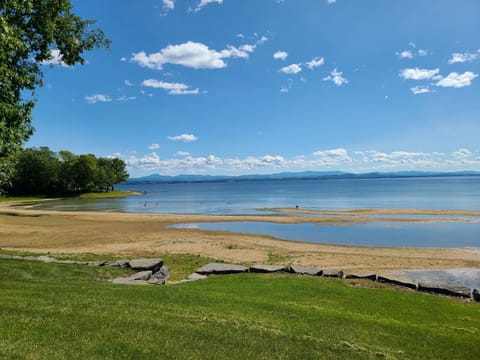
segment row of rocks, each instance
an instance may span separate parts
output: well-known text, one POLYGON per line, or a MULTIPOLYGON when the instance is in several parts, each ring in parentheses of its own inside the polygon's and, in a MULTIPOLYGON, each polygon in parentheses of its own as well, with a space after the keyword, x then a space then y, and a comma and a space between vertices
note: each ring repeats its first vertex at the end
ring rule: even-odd
POLYGON ((163 265, 163 259, 133 259, 135 260, 124 259, 109 261, 99 260, 101 261, 86 261, 64 260, 59 260, 55 258, 47 256, 20 256, 16 255, 0 254, 0 259, 13 259, 20 260, 39 261, 49 263, 72 264, 94 266, 101 266, 119 268, 127 268, 139 271, 151 270, 153 272, 157 272, 163 265))
MULTIPOLYGON (((324 270, 312 267, 297 265, 288 266, 280 265, 265 265, 261 264, 253 265, 248 268, 239 264, 211 263, 200 268, 183 280, 171 283, 176 284, 206 279, 210 275, 217 275, 243 273, 290 273, 304 275, 351 279, 365 279, 425 292, 469 299, 480 301, 480 290, 463 286, 446 284, 428 283, 421 282, 417 283, 405 279, 392 276, 385 276, 374 274, 356 274, 352 273, 346 274, 342 271, 334 270, 324 270)), ((129 277, 115 278, 111 283, 126 285, 164 285, 170 276, 170 271, 163 263, 163 259, 136 259, 132 260, 124 259, 109 261, 97 261, 85 262, 70 260, 60 260, 47 256, 23 256, 0 254, 0 259, 11 259, 37 261, 49 263, 76 264, 91 266, 100 266, 131 269, 137 272, 129 277)))
POLYGON ((289 266, 277 265, 253 265, 249 268, 237 264, 211 263, 200 268, 195 273, 180 282, 192 281, 203 279, 210 275, 216 275, 242 273, 290 273, 302 275, 319 276, 335 278, 354 279, 362 279, 381 282, 382 283, 408 288, 419 291, 456 297, 480 301, 480 294, 479 290, 457 285, 429 283, 417 283, 404 279, 391 276, 383 276, 375 274, 360 274, 350 273, 346 274, 342 271, 334 270, 324 270, 312 267, 296 265, 289 266))
POLYGON ((71 260, 60 260, 47 256, 23 256, 0 254, 0 259, 11 259, 20 260, 39 261, 48 263, 71 264, 93 266, 98 266, 129 269, 137 272, 129 277, 113 279, 112 283, 117 284, 140 285, 164 285, 170 276, 170 270, 163 263, 163 259, 135 259, 133 260, 123 259, 111 261, 94 261, 86 262, 71 260))

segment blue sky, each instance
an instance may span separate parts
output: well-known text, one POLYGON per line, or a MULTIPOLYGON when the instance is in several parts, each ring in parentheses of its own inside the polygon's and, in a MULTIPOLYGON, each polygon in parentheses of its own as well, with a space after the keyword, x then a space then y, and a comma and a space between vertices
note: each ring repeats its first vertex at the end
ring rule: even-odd
POLYGON ((51 64, 44 64, 45 86, 38 91, 38 102, 34 112, 35 133, 26 146, 48 146, 54 150, 68 149, 76 153, 93 153, 98 156, 114 156, 124 159, 132 176, 151 174, 242 174, 313 170, 324 171, 338 170, 359 172, 402 170, 480 170, 480 21, 480 3, 476 0, 149 0, 128 1, 107 0, 72 0, 74 10, 82 17, 94 19, 112 41, 111 50, 96 50, 85 54, 87 65, 65 68, 57 51, 52 52, 51 64))

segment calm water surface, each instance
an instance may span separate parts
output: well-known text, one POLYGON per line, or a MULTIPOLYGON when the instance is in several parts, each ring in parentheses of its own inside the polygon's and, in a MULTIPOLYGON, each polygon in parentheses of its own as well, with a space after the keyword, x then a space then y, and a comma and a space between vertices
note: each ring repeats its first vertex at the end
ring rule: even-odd
POLYGON ((180 224, 171 227, 178 228, 196 228, 204 230, 217 230, 246 233, 268 235, 287 240, 301 241, 342 245, 392 247, 480 247, 480 222, 471 222, 467 223, 459 222, 417 223, 381 222, 343 226, 320 225, 304 223, 300 224, 283 224, 263 222, 220 222, 216 223, 180 224))
POLYGON ((66 200, 49 204, 47 208, 59 210, 104 210, 130 212, 184 213, 199 214, 247 214, 256 213, 256 208, 292 207, 299 206, 303 208, 322 210, 334 210, 358 208, 402 208, 437 209, 480 210, 480 177, 436 177, 432 178, 360 179, 331 180, 251 181, 208 183, 157 183, 141 184, 129 183, 116 186, 120 190, 134 190, 145 192, 144 195, 113 199, 95 200, 66 200))

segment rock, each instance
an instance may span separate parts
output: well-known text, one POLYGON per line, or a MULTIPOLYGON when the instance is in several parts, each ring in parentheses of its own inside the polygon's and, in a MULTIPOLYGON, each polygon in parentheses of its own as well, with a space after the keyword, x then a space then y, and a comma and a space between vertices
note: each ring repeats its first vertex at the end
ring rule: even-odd
POLYGON ((323 270, 323 271, 322 275, 325 277, 342 278, 344 274, 343 271, 333 270, 323 270))
POLYGON ((108 262, 103 266, 121 268, 129 268, 130 266, 129 262, 131 261, 127 259, 122 259, 120 260, 116 260, 108 262))
POLYGON ((13 255, 0 254, 0 259, 14 259, 13 255))
POLYGON ((129 278, 116 278, 118 279, 113 279, 112 282, 113 284, 130 285, 149 285, 147 281, 143 280, 133 280, 129 278))
POLYGON ((128 279, 135 280, 149 280, 152 274, 152 271, 150 270, 146 271, 142 271, 134 274, 129 277, 128 278, 128 279))
POLYGON ((190 274, 185 280, 192 281, 194 281, 206 279, 209 278, 205 275, 203 275, 196 273, 192 273, 194 274, 190 274))
POLYGON ((164 266, 162 266, 158 271, 152 274, 152 277, 168 279, 170 276, 170 270, 168 267, 164 266))
POLYGON ((162 285, 166 283, 166 281, 170 276, 170 271, 168 267, 164 266, 162 266, 159 271, 151 275, 148 281, 148 283, 156 285, 162 285))
POLYGON ((318 276, 322 275, 322 270, 317 268, 305 266, 297 265, 292 265, 291 268, 291 272, 298 274, 305 275, 318 276))
POLYGON ((243 273, 248 271, 249 270, 245 267, 240 265, 233 264, 217 263, 211 263, 202 267, 196 271, 196 273, 204 275, 217 274, 224 274, 243 273))
POLYGON ((436 284, 422 283, 418 283, 418 290, 421 291, 458 297, 466 298, 470 298, 472 293, 471 289, 467 287, 456 285, 436 284))
POLYGON ((199 274, 197 273, 193 273, 186 278, 179 281, 177 281, 169 282, 169 284, 173 285, 185 283, 206 279, 208 278, 208 276, 199 274))
POLYGON ((130 260, 129 263, 130 268, 131 268, 138 271, 150 270, 154 273, 158 271, 159 271, 163 264, 163 260, 158 258, 156 259, 140 259, 130 260))
POLYGON ((87 262, 87 265, 90 266, 104 266, 106 262, 107 261, 90 261, 92 262, 87 262))
POLYGON ((39 256, 35 259, 38 261, 40 261, 48 263, 57 262, 57 259, 46 256, 39 256))
POLYGON ((22 259, 27 260, 32 260, 36 261, 37 259, 37 257, 33 256, 25 256, 23 257, 22 258, 22 259))
POLYGON ((472 293, 472 296, 475 301, 480 301, 480 291, 478 289, 474 289, 472 293))
POLYGON ((269 273, 284 272, 288 272, 288 268, 286 266, 280 265, 262 265, 258 264, 256 265, 252 265, 250 268, 250 272, 255 273, 269 273))
POLYGON ((401 279, 389 276, 389 277, 382 276, 378 276, 377 279, 378 282, 385 283, 398 286, 410 288, 415 290, 418 287, 416 283, 403 279, 401 279))
POLYGON ((369 280, 376 281, 377 277, 377 275, 375 274, 349 274, 345 275, 346 280, 347 279, 365 279, 369 280))
POLYGON ((149 271, 145 271, 139 272, 134 274, 129 277, 119 278, 113 279, 112 282, 113 284, 134 285, 149 285, 148 281, 152 275, 152 271, 148 270, 149 271))

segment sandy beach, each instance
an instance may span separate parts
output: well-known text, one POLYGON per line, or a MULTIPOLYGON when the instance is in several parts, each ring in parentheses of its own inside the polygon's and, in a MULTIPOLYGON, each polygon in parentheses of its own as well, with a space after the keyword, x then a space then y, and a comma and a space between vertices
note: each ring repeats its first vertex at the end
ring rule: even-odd
MULTIPOLYGON (((230 215, 226 216, 208 215, 148 214, 105 212, 64 212, 29 209, 29 203, 1 203, 0 208, 0 249, 55 253, 105 253, 128 257, 137 256, 160 256, 164 254, 196 254, 230 262, 243 263, 255 263, 276 262, 284 264, 298 264, 316 266, 326 269, 341 269, 345 271, 388 271, 400 269, 441 269, 465 267, 480 267, 480 248, 392 248, 340 246, 281 240, 267 236, 192 229, 173 229, 166 226, 179 223, 231 221, 259 221, 291 224, 308 222, 320 224, 349 224, 372 221, 367 215, 376 214, 389 221, 420 221, 416 217, 388 218, 393 214, 420 214, 419 210, 398 209, 380 210, 354 210, 335 212, 319 212, 307 218, 300 215, 308 210, 278 209, 279 215, 230 215)), ((480 212, 442 211, 429 212, 422 209, 422 214, 459 216, 456 221, 462 221, 461 216, 478 216, 480 212)))

